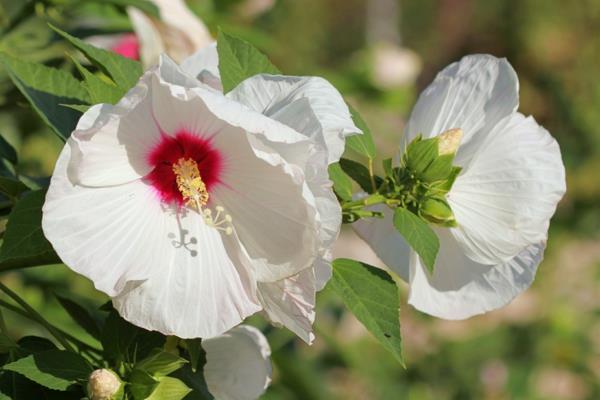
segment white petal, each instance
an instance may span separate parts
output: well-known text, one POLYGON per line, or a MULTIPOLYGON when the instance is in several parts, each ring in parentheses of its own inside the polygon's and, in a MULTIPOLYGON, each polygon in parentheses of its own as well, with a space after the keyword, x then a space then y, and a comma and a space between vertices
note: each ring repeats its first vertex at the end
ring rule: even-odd
POLYGON ((440 250, 437 258, 433 278, 429 276, 416 254, 412 251, 409 303, 419 310, 434 316, 447 319, 463 319, 502 307, 523 291, 528 288, 534 279, 536 270, 543 257, 545 242, 530 245, 511 260, 493 266, 479 264, 466 257, 447 230, 438 229, 440 240, 440 250))
POLYGON ((153 20, 140 10, 134 7, 127 7, 127 12, 131 22, 134 31, 139 41, 140 46, 139 50, 141 60, 146 68, 155 65, 158 61, 160 56, 165 50, 165 44, 161 36, 158 25, 153 20))
POLYGON ((316 290, 319 291, 323 290, 328 282, 332 276, 332 268, 331 264, 333 260, 332 249, 327 249, 319 256, 315 262, 314 266, 316 290))
POLYGON ((65 264, 93 281, 96 288, 115 298, 114 305, 124 318, 147 329, 181 337, 212 337, 225 331, 260 309, 255 296, 255 286, 247 261, 235 243, 224 243, 217 230, 205 226, 201 217, 190 211, 187 217, 177 218, 173 211, 165 208, 151 188, 141 181, 105 188, 90 188, 71 184, 66 172, 71 148, 67 145, 62 152, 54 172, 43 209, 42 225, 45 234, 65 264))
MULTIPOLYGON (((452 128, 461 128, 464 134, 462 145, 465 155, 471 151, 465 151, 471 141, 478 141, 480 137, 477 132, 491 130, 500 120, 515 111, 518 106, 518 80, 515 72, 506 60, 487 55, 474 55, 464 57, 458 62, 451 64, 439 73, 431 85, 422 92, 412 112, 406 127, 403 140, 405 145, 417 135, 422 133, 424 137, 432 137, 452 128)), ((457 157, 458 164, 462 165, 467 161, 457 157)))
POLYGON ((538 125, 532 117, 526 118, 516 112, 502 121, 488 133, 481 132, 483 138, 469 165, 457 179, 448 197, 449 202, 459 225, 452 233, 467 256, 479 263, 493 265, 501 261, 509 261, 525 247, 546 240, 548 221, 554 213, 558 202, 565 192, 565 173, 558 145, 546 130, 538 125))
POLYGON ((251 326, 241 325, 218 337, 202 341, 202 346, 206 353, 206 363, 204 367, 204 375, 209 390, 214 397, 220 400, 254 400, 259 398, 264 392, 270 383, 272 370, 270 359, 271 352, 267 341, 260 331, 251 326))
POLYGON ((187 58, 180 64, 183 71, 199 80, 203 83, 221 92, 224 91, 223 90, 220 78, 218 53, 217 51, 216 42, 213 43, 203 48, 187 58))
POLYGON ((314 335, 311 328, 315 318, 315 297, 316 289, 315 274, 314 269, 310 268, 297 275, 283 280, 271 283, 258 283, 258 295, 264 310, 271 322, 279 326, 283 325, 295 333, 308 344, 311 344, 314 339, 314 335))
POLYGON ((393 222, 393 211, 386 206, 382 205, 370 207, 370 210, 382 212, 385 215, 383 219, 376 218, 362 219, 352 224, 354 230, 373 250, 385 265, 407 282, 409 281, 409 264, 411 249, 404 239, 395 228, 393 222))
POLYGON ((362 133, 354 124, 347 106, 339 92, 326 80, 316 77, 296 77, 261 74, 245 80, 227 95, 257 111, 291 127, 316 141, 324 139, 327 149, 329 163, 337 162, 344 151, 345 137, 362 133))
POLYGON ((147 162, 146 157, 151 148, 160 136, 160 132, 152 117, 151 102, 148 85, 154 71, 150 71, 145 74, 137 85, 114 107, 106 104, 94 106, 83 115, 77 129, 72 133, 70 143, 72 155, 69 167, 69 174, 74 183, 96 187, 122 184, 136 180, 146 175, 151 169, 147 162))

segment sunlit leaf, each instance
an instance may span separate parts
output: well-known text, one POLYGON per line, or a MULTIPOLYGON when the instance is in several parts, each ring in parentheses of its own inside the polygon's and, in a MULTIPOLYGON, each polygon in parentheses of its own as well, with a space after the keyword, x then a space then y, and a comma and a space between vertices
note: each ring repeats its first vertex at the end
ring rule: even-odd
POLYGON ((432 274, 439 247, 439 239, 428 223, 412 212, 404 208, 398 207, 394 213, 394 225, 398 231, 421 258, 427 268, 432 274))
POLYGON ((371 159, 374 159, 376 155, 376 149, 371 132, 365 121, 355 109, 349 106, 353 121, 358 128, 362 130, 363 134, 350 136, 346 140, 346 146, 354 151, 371 159))
POLYGON ((342 199, 346 201, 352 201, 352 182, 348 176, 344 172, 338 162, 333 164, 329 165, 328 172, 334 188, 336 194, 342 199))

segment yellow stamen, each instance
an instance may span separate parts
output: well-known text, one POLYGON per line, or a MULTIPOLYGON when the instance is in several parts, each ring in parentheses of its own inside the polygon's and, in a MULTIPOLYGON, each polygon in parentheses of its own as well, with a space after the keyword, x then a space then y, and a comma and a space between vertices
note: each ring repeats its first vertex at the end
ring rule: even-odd
POLYGON ((209 195, 205 184, 201 178, 197 163, 192 159, 188 159, 180 158, 177 163, 172 166, 178 188, 188 206, 196 207, 199 210, 208 203, 209 195))

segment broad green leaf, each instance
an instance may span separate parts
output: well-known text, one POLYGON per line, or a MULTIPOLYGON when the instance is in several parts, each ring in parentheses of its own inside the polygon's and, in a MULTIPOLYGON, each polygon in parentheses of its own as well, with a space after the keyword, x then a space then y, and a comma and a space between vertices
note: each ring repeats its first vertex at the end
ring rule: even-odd
POLYGON ((0 249, 0 270, 20 268, 42 265, 62 263, 43 234, 41 224, 42 214, 41 210, 45 197, 45 190, 37 190, 26 193, 16 204, 9 217, 3 243, 0 249))
POLYGON ((0 52, 0 60, 14 84, 28 100, 36 111, 45 122, 61 139, 66 140, 74 129, 81 115, 78 111, 61 106, 61 104, 84 104, 89 103, 89 96, 85 89, 78 80, 65 71, 52 68, 39 64, 22 61, 0 52))
POLYGON ((364 133, 361 135, 355 135, 351 136, 346 139, 346 146, 358 153, 372 159, 374 159, 376 155, 376 149, 371 132, 366 123, 357 111, 349 105, 350 111, 355 125, 364 133))
POLYGON ((105 80, 91 72, 80 64, 77 60, 73 58, 73 61, 84 80, 83 84, 89 95, 91 103, 94 104, 104 103, 115 104, 122 98, 123 92, 113 83, 107 79, 105 80))
POLYGON ((58 295, 55 296, 61 305, 74 321, 93 337, 100 340, 100 329, 97 322, 86 309, 72 300, 58 295))
MULTIPOLYGON (((143 72, 143 68, 139 62, 124 57, 112 52, 95 47, 51 25, 51 28, 66 39, 78 49, 94 64, 110 77, 111 77, 123 94, 125 93, 137 83, 143 72)), ((62 103, 69 104, 67 101, 62 103)))
POLYGON ((154 349, 146 358, 135 364, 134 368, 148 373, 154 377, 159 377, 168 375, 177 370, 187 363, 188 361, 172 353, 164 351, 161 349, 154 349))
POLYGON ((335 163, 328 166, 330 167, 328 169, 329 176, 333 184, 335 192, 342 200, 348 201, 352 201, 352 183, 350 179, 344 172, 341 167, 339 163, 335 163))
POLYGON ((0 157, 1 157, 7 160, 14 165, 16 165, 18 161, 16 150, 13 147, 1 134, 0 136, 0 157))
POLYGON ((248 78, 261 73, 274 74, 279 74, 280 72, 269 60, 265 55, 249 43, 243 40, 219 31, 217 43, 217 48, 219 59, 219 69, 224 92, 226 93, 230 91, 243 81, 248 78))
POLYGON ((24 336, 17 341, 18 346, 23 349, 31 353, 35 353, 44 351, 58 349, 53 342, 46 338, 35 336, 24 336))
POLYGON ((63 350, 51 350, 31 355, 4 366, 3 369, 18 373, 35 382, 51 389, 65 391, 70 386, 80 381, 85 381, 92 371, 91 367, 83 357, 75 353, 63 350))
POLYGON ((390 351, 399 362, 403 363, 401 344, 401 338, 399 318, 399 296, 396 284, 385 271, 357 261, 346 259, 336 259, 333 263, 333 276, 329 284, 342 299, 346 305, 363 325, 379 340, 386 349, 390 351))
POLYGON ((179 379, 171 377, 163 377, 159 379, 158 384, 152 393, 146 400, 180 400, 187 396, 191 391, 189 387, 179 379))
POLYGON ((0 193, 4 194, 10 198, 16 198, 23 193, 29 190, 29 188, 19 180, 14 179, 0 176, 0 193))
POLYGON ((439 240, 437 236, 430 226, 422 219, 419 216, 404 208, 398 207, 394 213, 394 224, 397 230, 421 258, 423 262, 430 272, 433 273, 436 258, 439 248, 439 240))
POLYGON ((368 193, 374 193, 377 189, 383 182, 383 181, 380 177, 374 176, 375 189, 373 187, 368 168, 361 164, 355 161, 343 158, 340 161, 340 165, 343 171, 349 176, 356 182, 357 182, 362 189, 368 193))
POLYGON ((146 372, 139 370, 133 370, 128 378, 128 386, 134 400, 144 400, 148 398, 152 393, 158 385, 158 380, 156 379, 146 372))
POLYGON ((61 106, 69 108, 77 111, 81 113, 85 113, 91 106, 90 105, 72 104, 61 104, 61 106))

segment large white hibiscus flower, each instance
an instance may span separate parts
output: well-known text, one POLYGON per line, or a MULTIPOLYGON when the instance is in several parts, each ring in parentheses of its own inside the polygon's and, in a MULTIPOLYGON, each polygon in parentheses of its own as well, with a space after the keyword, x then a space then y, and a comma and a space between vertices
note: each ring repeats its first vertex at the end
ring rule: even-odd
POLYGON ((245 325, 239 325, 221 336, 203 340, 201 344, 206 353, 206 363, 203 370, 208 389, 215 398, 221 400, 253 400, 259 398, 267 388, 271 381, 272 368, 270 359, 271 351, 267 340, 259 330, 251 326, 245 325))
MULTIPOLYGON (((294 164, 306 164, 310 166, 306 174, 307 189, 314 195, 319 225, 319 255, 313 267, 291 277, 274 282, 258 282, 258 297, 265 312, 273 323, 287 327, 308 343, 313 341, 312 326, 314 319, 315 292, 323 288, 331 276, 332 247, 338 236, 341 223, 341 209, 332 189, 327 170, 328 164, 338 162, 344 150, 345 137, 361 132, 353 123, 346 105, 341 97, 328 82, 320 78, 291 77, 287 76, 259 75, 245 81, 227 95, 254 110, 291 128, 305 136, 314 146, 309 154, 298 151, 291 146, 274 144, 275 148, 284 159, 294 164)), ((219 73, 216 44, 212 44, 184 61, 181 67, 188 73, 218 91, 222 91, 219 73)))
MULTIPOLYGON (((43 230, 66 265, 93 280, 96 287, 112 297, 115 307, 124 318, 141 327, 180 337, 213 337, 226 331, 250 315, 269 305, 259 287, 275 287, 269 292, 273 298, 281 280, 309 275, 314 283, 313 265, 327 255, 322 248, 336 237, 339 226, 339 209, 333 207, 331 189, 326 178, 327 151, 321 137, 311 137, 313 125, 320 126, 332 119, 347 122, 337 133, 343 146, 343 134, 359 131, 351 124, 349 113, 338 92, 324 81, 299 78, 306 85, 297 88, 298 101, 292 96, 274 99, 273 106, 279 111, 275 116, 248 107, 259 94, 247 91, 253 81, 262 82, 270 79, 283 82, 297 78, 257 76, 248 80, 226 96, 186 74, 167 57, 163 57, 159 66, 147 72, 136 86, 115 106, 97 105, 85 113, 59 157, 43 209, 43 230), (320 97, 316 104, 310 101, 312 95, 320 97), (335 210, 338 215, 325 214, 335 210)), ((282 302, 278 306, 285 310, 290 307, 282 302)))
POLYGON ((462 319, 504 306, 531 284, 544 252, 549 221, 565 191, 565 173, 558 145, 546 130, 537 124, 534 119, 518 113, 518 79, 507 60, 485 55, 467 56, 444 69, 420 96, 406 127, 402 148, 419 134, 430 138, 453 128, 462 129, 464 136, 456 154, 455 164, 463 168, 448 195, 448 201, 459 225, 455 228, 434 228, 441 242, 433 275, 429 274, 422 261, 394 229, 391 210, 380 207, 387 217, 382 220, 363 220, 353 225, 360 236, 365 239, 383 261, 410 285, 409 303, 428 314, 449 319, 462 319))

